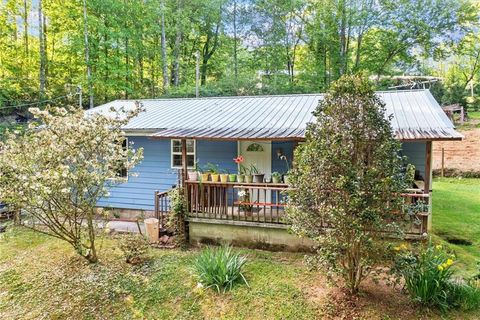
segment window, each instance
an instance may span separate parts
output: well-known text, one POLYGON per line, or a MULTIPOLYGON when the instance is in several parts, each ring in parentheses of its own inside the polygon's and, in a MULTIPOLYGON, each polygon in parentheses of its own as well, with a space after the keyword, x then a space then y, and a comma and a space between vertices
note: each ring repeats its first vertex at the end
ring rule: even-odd
MULTIPOLYGON (((128 171, 126 167, 126 163, 127 159, 124 159, 119 165, 118 173, 118 177, 121 178, 128 178, 128 171)), ((123 150, 127 150, 128 148, 128 138, 125 138, 122 142, 122 148, 123 150)))
MULTIPOLYGON (((180 139, 171 139, 171 168, 182 168, 182 144, 180 139)), ((195 144, 195 140, 189 140, 186 140, 187 158, 187 164, 188 168, 194 168, 195 164, 195 155, 196 151, 195 144)))
POLYGON ((263 146, 257 143, 253 143, 251 144, 247 147, 246 151, 253 152, 263 152, 264 150, 263 146))

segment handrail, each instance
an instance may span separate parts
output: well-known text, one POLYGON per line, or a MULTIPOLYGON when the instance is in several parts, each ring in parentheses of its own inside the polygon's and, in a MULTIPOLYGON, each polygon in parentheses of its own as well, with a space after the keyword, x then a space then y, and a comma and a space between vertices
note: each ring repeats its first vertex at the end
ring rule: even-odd
POLYGON ((164 226, 164 216, 168 215, 170 212, 171 207, 170 206, 170 200, 168 196, 169 192, 175 189, 176 188, 172 188, 170 189, 162 192, 156 191, 154 193, 154 204, 155 216, 159 221, 159 226, 162 227, 164 226))

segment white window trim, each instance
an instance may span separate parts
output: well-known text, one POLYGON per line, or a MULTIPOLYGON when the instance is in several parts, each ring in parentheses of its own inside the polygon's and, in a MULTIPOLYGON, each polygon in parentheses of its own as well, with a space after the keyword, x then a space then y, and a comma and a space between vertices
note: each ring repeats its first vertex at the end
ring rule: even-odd
MULTIPOLYGON (((181 139, 171 139, 171 146, 170 150, 171 166, 172 169, 182 169, 182 166, 174 166, 173 159, 174 157, 172 156, 177 155, 182 155, 182 152, 174 152, 173 149, 174 141, 179 141, 181 144, 181 139)), ((188 142, 188 140, 193 141, 193 152, 187 152, 187 156, 189 155, 193 155, 194 157, 194 161, 196 161, 196 140, 192 139, 186 139, 188 142)), ((193 167, 195 166, 189 166, 186 168, 191 169, 195 168, 193 167)))

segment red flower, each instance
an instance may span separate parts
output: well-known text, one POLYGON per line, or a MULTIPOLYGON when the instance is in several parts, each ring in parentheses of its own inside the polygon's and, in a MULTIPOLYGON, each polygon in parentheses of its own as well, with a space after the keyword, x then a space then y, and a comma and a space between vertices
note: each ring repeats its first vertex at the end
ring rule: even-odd
POLYGON ((233 159, 236 164, 239 164, 244 161, 244 160, 243 156, 239 156, 233 159))

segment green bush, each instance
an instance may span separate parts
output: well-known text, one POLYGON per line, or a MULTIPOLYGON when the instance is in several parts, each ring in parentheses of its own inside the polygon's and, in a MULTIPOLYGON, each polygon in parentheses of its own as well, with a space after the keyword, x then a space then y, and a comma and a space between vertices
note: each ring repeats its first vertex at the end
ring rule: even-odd
POLYGON ((234 252, 229 246, 223 246, 216 248, 208 247, 204 249, 196 260, 194 267, 201 284, 208 288, 215 288, 219 292, 225 292, 232 289, 235 284, 240 283, 245 283, 248 287, 248 284, 242 272, 242 269, 246 262, 246 257, 234 252))
POLYGON ((465 281, 453 280, 453 271, 451 267, 454 263, 454 256, 450 254, 440 245, 435 245, 429 242, 427 246, 416 251, 411 251, 404 245, 395 248, 399 253, 395 260, 395 264, 392 270, 397 277, 398 282, 404 280, 404 288, 412 300, 424 306, 431 307, 437 307, 443 311, 454 308, 458 308, 468 310, 478 308, 480 303, 480 288, 475 285, 473 281, 465 281))

